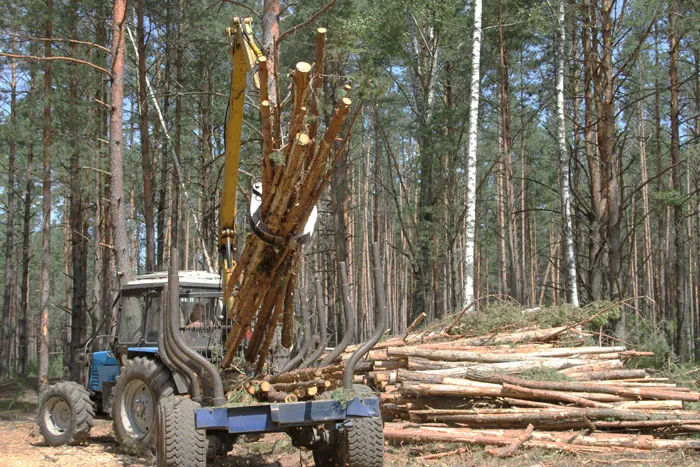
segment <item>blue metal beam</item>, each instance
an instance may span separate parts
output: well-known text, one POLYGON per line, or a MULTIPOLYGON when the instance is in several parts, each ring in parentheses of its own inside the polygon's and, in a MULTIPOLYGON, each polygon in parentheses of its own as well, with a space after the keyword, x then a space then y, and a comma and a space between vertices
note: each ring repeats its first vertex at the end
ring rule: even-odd
POLYGON ((355 417, 371 417, 380 416, 379 405, 379 399, 374 398, 356 398, 351 400, 345 405, 333 400, 316 401, 289 403, 274 403, 267 405, 246 406, 238 407, 210 407, 198 409, 195 416, 197 429, 225 429, 234 434, 263 432, 284 431, 290 427, 310 425, 319 425, 355 417))

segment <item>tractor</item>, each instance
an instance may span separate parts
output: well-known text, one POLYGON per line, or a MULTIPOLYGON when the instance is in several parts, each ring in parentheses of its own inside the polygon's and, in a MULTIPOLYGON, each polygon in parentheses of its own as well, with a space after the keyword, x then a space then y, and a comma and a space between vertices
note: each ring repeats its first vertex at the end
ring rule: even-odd
MULTIPOLYGON (((219 368, 226 339, 232 327, 227 315, 229 297, 223 297, 224 286, 229 283, 233 264, 232 239, 235 234, 237 176, 246 78, 260 49, 254 44, 250 18, 235 18, 227 32, 234 66, 226 124, 223 186, 219 217, 220 274, 179 270, 178 250, 171 247, 168 271, 140 276, 122 286, 116 301, 116 327, 115 332, 89 340, 80 358, 88 367, 86 381, 59 382, 44 389, 40 398, 38 425, 48 445, 78 444, 87 441, 95 416, 111 417, 117 442, 131 451, 156 454, 158 466, 204 466, 208 460, 230 451, 236 436, 285 431, 296 445, 312 449, 317 466, 377 467, 383 465, 383 428, 378 398, 367 386, 353 385, 353 372, 357 363, 383 335, 386 327, 384 288, 379 259, 379 248, 375 245, 373 272, 377 307, 377 326, 369 340, 361 345, 346 363, 342 389, 310 401, 231 406, 227 404, 219 368)), ((256 196, 252 196, 249 219, 254 234, 264 239, 265 233, 256 220, 256 196)), ((346 320, 344 346, 353 338, 349 300, 344 300, 346 320)), ((300 244, 312 234, 316 216, 314 212, 304 227, 302 236, 291 240, 300 244)), ((345 280, 343 296, 350 297, 345 280)), ((337 357, 343 346, 330 354, 337 357)), ((346 275, 341 263, 340 276, 346 275)))

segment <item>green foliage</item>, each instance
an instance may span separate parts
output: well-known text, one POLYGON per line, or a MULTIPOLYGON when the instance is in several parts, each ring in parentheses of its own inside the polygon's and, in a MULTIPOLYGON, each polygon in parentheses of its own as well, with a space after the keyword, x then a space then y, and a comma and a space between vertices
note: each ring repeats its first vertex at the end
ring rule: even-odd
POLYGON ((611 322, 620 318, 621 314, 621 305, 610 301, 600 300, 602 301, 593 302, 586 305, 584 309, 591 318, 587 327, 590 329, 596 330, 605 326, 611 322))
MULTIPOLYGON (((465 313, 460 322, 454 329, 454 333, 465 333, 477 335, 500 331, 523 329, 534 326, 542 328, 574 325, 578 323, 585 324, 586 328, 596 331, 613 320, 620 318, 620 306, 612 302, 603 301, 589 303, 583 307, 574 307, 569 304, 539 308, 526 308, 512 302, 500 302, 492 303, 482 308, 477 313, 465 313)), ((430 326, 436 329, 450 322, 456 318, 452 316, 430 326)))
POLYGON ((518 374, 518 377, 523 379, 539 381, 570 381, 570 379, 564 374, 556 370, 548 368, 536 368, 530 369, 518 374))
POLYGON ((233 407, 237 406, 258 405, 263 404, 260 402, 241 387, 239 387, 227 393, 227 398, 226 405, 233 407))
POLYGON ((25 381, 21 379, 17 379, 15 383, 15 387, 13 391, 11 399, 7 403, 6 410, 11 410, 18 402, 23 396, 26 389, 25 381))
MULTIPOLYGON (((60 353, 50 357, 49 361, 48 376, 50 378, 59 378, 59 379, 64 377, 64 368, 63 355, 64 354, 60 353)), ((27 376, 35 378, 39 376, 39 360, 29 360, 27 367, 27 376)))
POLYGON ((32 360, 28 362, 27 368, 27 372, 28 376, 33 377, 38 377, 39 371, 39 364, 38 360, 32 360))
POLYGON ((668 336, 675 334, 675 326, 673 322, 665 321, 661 321, 655 326, 650 319, 637 315, 626 320, 626 340, 625 345, 636 350, 643 351, 651 351, 655 355, 648 357, 639 357, 635 358, 629 363, 631 367, 646 368, 653 368, 660 369, 667 368, 673 365, 674 357, 670 346, 668 336))
POLYGON ((61 353, 49 359, 48 378, 64 378, 64 369, 63 354, 61 353))
POLYGON ((283 151, 275 151, 270 154, 270 159, 278 165, 284 165, 285 163, 285 159, 283 151))
POLYGON ((669 190, 658 192, 654 192, 652 195, 652 199, 660 203, 665 206, 676 207, 684 207, 689 198, 676 190, 669 190))
POLYGON ((341 404, 341 406, 345 408, 349 403, 349 402, 355 398, 355 394, 353 390, 347 390, 340 388, 331 392, 330 395, 331 399, 341 404))

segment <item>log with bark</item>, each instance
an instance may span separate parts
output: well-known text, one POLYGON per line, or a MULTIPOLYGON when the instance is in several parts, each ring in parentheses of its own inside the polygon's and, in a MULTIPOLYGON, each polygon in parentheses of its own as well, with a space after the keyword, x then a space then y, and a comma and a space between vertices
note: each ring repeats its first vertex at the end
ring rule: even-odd
MULTIPOLYGON (((648 435, 601 433, 573 435, 569 432, 531 431, 531 438, 522 445, 526 447, 534 447, 572 452, 613 452, 617 451, 632 452, 648 451, 653 449, 672 450, 682 449, 689 450, 700 450, 700 441, 693 439, 656 439, 652 436, 648 435)), ((479 430, 459 428, 448 428, 421 426, 409 426, 398 424, 385 424, 384 435, 386 440, 397 442, 438 442, 461 443, 475 445, 507 446, 512 444, 524 433, 520 430, 479 430)))
MULTIPOLYGON (((316 67, 306 62, 298 62, 292 75, 291 96, 288 109, 283 107, 284 103, 272 104, 268 95, 268 79, 277 80, 274 70, 268 70, 268 61, 263 57, 258 59, 260 74, 260 110, 263 146, 262 177, 262 194, 259 210, 253 214, 252 220, 258 234, 250 234, 225 288, 225 297, 233 296, 233 306, 227 310, 232 326, 226 342, 226 354, 221 365, 225 368, 229 366, 248 329, 253 331, 245 353, 246 360, 256 364, 258 374, 263 369, 276 328, 282 326, 282 345, 291 347, 293 328, 294 298, 297 274, 305 226, 330 178, 333 166, 346 147, 352 122, 342 135, 350 114, 351 100, 345 97, 338 100, 324 134, 319 129, 319 95, 318 90, 322 81, 325 44, 325 28, 318 32, 316 67), (286 128, 286 135, 282 135, 282 128, 286 128)), ((359 115, 356 110, 351 122, 359 115)))

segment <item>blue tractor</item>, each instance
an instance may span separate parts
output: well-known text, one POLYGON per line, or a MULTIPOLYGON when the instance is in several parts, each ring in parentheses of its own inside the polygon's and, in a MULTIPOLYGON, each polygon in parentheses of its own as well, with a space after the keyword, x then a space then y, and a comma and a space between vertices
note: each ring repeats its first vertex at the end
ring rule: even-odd
MULTIPOLYGON (((317 466, 380 467, 383 463, 383 428, 377 396, 365 386, 353 385, 353 372, 358 361, 382 336, 387 325, 378 247, 375 252, 374 269, 378 324, 370 339, 359 348, 347 362, 340 397, 323 397, 303 402, 275 403, 238 407, 228 407, 219 370, 226 339, 234 324, 227 320, 222 286, 229 284, 234 265, 232 240, 236 227, 236 197, 246 73, 266 61, 253 40, 250 18, 234 18, 232 27, 227 29, 233 65, 229 107, 226 118, 224 179, 219 218, 220 275, 197 272, 178 272, 178 252, 172 248, 168 273, 155 273, 139 277, 122 288, 117 301, 116 328, 113 336, 99 336, 88 343, 82 359, 88 367, 86 380, 81 382, 60 382, 44 390, 41 395, 38 422, 46 442, 51 445, 78 444, 87 440, 95 415, 111 417, 117 441, 131 450, 156 453, 159 466, 204 466, 209 458, 229 451, 236 436, 249 433, 286 432, 296 445, 312 448, 317 466)), ((254 234, 266 242, 291 241, 301 244, 312 235, 316 216, 315 208, 309 215, 302 232, 289 239, 277 238, 265 225, 260 214, 262 186, 254 186, 249 221, 254 234)), ((340 345, 323 361, 329 363, 341 353, 352 338, 352 321, 349 300, 344 300, 346 315, 346 335, 340 345)), ((289 368, 314 365, 324 348, 319 344, 316 352, 290 360, 289 368)), ((343 297, 350 297, 345 279, 343 297)), ((307 335, 307 342, 316 342, 317 336, 307 335)))
MULTIPOLYGON (((112 418, 115 436, 120 444, 129 444, 138 451, 150 449, 154 445, 156 405, 161 398, 175 394, 188 394, 187 383, 180 373, 173 372, 162 360, 158 344, 161 315, 166 305, 167 272, 140 276, 123 287, 116 302, 116 331, 114 336, 99 336, 89 342, 82 358, 88 368, 86 382, 61 382, 48 388, 42 393, 38 423, 48 444, 55 445, 79 443, 87 439, 95 414, 112 418)), ((216 274, 186 271, 179 274, 178 312, 175 323, 189 347, 215 363, 223 348, 222 335, 224 327, 220 279, 216 274)))
MULTIPOLYGON (((114 338, 98 338, 88 345, 92 350, 83 357, 89 371, 85 382, 58 382, 41 393, 38 422, 42 434, 49 445, 80 444, 87 440, 96 415, 112 418, 115 437, 120 444, 143 453, 156 453, 158 466, 205 466, 208 461, 229 451, 238 435, 285 431, 296 445, 311 449, 317 466, 381 467, 383 463, 383 426, 377 396, 366 386, 352 384, 354 368, 358 362, 382 336, 387 325, 378 249, 375 244, 375 292, 377 297, 378 325, 369 340, 361 345, 347 362, 342 387, 336 397, 328 393, 312 401, 234 406, 227 406, 220 374, 214 363, 223 356, 222 348, 229 325, 224 318, 221 288, 218 275, 177 271, 178 250, 171 250, 171 269, 167 276, 163 273, 142 276, 124 286, 118 298, 117 326, 114 338)), ((346 302, 346 325, 352 329, 349 308, 346 302)))

